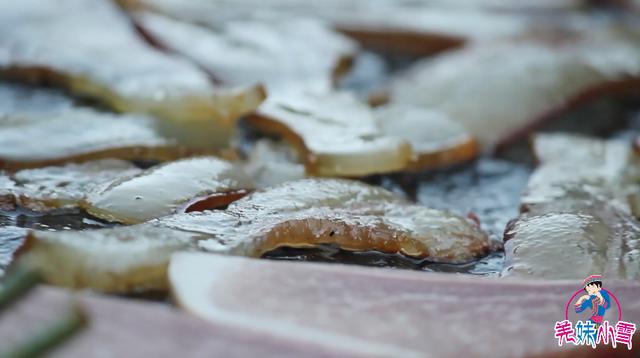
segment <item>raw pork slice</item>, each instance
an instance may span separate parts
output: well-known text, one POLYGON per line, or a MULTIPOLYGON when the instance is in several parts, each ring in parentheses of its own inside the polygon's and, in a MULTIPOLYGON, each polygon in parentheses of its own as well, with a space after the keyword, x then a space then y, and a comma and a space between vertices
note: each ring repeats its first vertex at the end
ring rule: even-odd
POLYGON ((48 357, 83 357, 87 358, 116 357, 166 358, 175 357, 227 357, 234 358, 258 356, 280 358, 315 357, 358 357, 358 351, 334 348, 331 342, 313 344, 293 339, 284 339, 265 332, 259 332, 251 328, 243 329, 230 326, 223 321, 207 322, 189 316, 161 303, 143 302, 83 293, 74 294, 58 289, 43 286, 36 289, 0 315, 0 334, 3 338, 0 354, 13 346, 33 338, 50 324, 59 320, 72 308, 72 304, 79 305, 88 317, 88 326, 49 353, 48 357))
MULTIPOLYGON (((370 349, 387 357, 518 357, 546 353, 550 355, 571 352, 569 347, 559 348, 554 335, 554 322, 564 320, 565 305, 574 292, 581 289, 582 278, 574 281, 543 281, 526 283, 506 280, 336 265, 266 261, 227 257, 200 253, 180 253, 172 257, 169 274, 173 295, 180 306, 195 315, 214 322, 222 319, 239 327, 250 327, 284 337, 298 338, 313 342, 331 342, 336 345, 358 349, 370 349)), ((604 285, 622 302, 624 321, 637 322, 640 318, 640 286, 636 283, 607 281, 604 285)), ((639 347, 634 343, 635 352, 629 352, 626 346, 620 347, 618 353, 629 356, 637 353, 639 347)), ((605 317, 615 323, 617 318, 611 313, 605 317)), ((592 347, 586 347, 585 352, 593 351, 592 347)))

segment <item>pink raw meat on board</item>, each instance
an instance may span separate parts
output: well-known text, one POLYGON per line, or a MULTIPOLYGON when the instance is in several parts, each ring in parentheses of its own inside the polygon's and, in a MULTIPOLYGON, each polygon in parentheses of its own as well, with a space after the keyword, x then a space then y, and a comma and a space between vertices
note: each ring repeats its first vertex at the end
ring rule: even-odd
POLYGON ((88 326, 76 335, 52 351, 51 357, 213 357, 249 357, 253 356, 268 357, 356 357, 355 353, 331 348, 329 344, 311 345, 305 342, 275 337, 269 334, 249 329, 234 328, 221 322, 206 322, 175 310, 164 304, 135 301, 88 294, 72 294, 60 289, 44 287, 35 290, 0 316, 0 353, 36 334, 58 319, 75 303, 79 303, 88 316, 88 326))
MULTIPOLYGON (((509 357, 561 353, 554 335, 554 323, 564 319, 565 304, 576 290, 580 289, 581 281, 544 281, 528 282, 365 268, 353 266, 263 261, 198 253, 182 253, 174 255, 169 268, 169 277, 177 303, 194 314, 211 321, 224 320, 237 326, 262 330, 287 338, 295 337, 312 342, 331 342, 338 346, 395 357, 412 356, 461 357, 509 357)), ((636 322, 640 319, 640 284, 618 281, 604 283, 622 302, 625 321, 636 322)))

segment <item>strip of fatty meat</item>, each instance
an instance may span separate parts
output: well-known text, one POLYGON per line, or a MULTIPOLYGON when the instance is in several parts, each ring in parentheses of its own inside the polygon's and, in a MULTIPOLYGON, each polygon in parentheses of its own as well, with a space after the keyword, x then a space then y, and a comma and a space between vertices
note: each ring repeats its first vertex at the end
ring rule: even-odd
POLYGON ((422 107, 441 112, 461 124, 488 150, 505 146, 524 136, 533 128, 575 107, 606 95, 633 93, 640 87, 640 53, 635 38, 605 31, 557 39, 525 39, 466 47, 416 64, 393 82, 391 93, 393 103, 422 107))
POLYGON ((547 134, 534 137, 534 150, 541 165, 533 174, 522 200, 522 214, 508 225, 505 234, 506 265, 502 275, 529 278, 559 278, 576 279, 599 273, 607 278, 640 280, 640 224, 637 219, 638 185, 640 159, 630 143, 624 140, 608 140, 561 134, 547 134))
MULTIPOLYGON (((510 357, 594 354, 634 356, 640 347, 634 342, 632 352, 619 343, 616 353, 605 347, 595 350, 588 345, 577 351, 571 345, 560 348, 554 334, 554 324, 565 319, 565 305, 575 291, 581 290, 582 280, 525 282, 507 280, 337 265, 255 260, 198 253, 178 253, 172 258, 169 270, 172 292, 179 306, 197 316, 214 322, 223 319, 239 327, 250 327, 287 338, 299 338, 311 342, 330 342, 337 346, 355 349, 372 356, 405 357, 510 357)), ((603 287, 614 293, 623 308, 623 320, 636 323, 640 318, 639 286, 636 282, 606 281, 603 287)), ((605 317, 615 324, 617 317, 616 307, 605 317)))
POLYGON ((180 312, 166 304, 103 296, 87 293, 72 293, 64 290, 43 286, 32 291, 0 315, 0 334, 3 338, 0 354, 31 340, 79 309, 84 313, 86 321, 85 327, 47 353, 51 357, 80 357, 95 358, 107 356, 120 357, 200 357, 204 356, 237 357, 259 356, 264 357, 358 357, 357 352, 335 348, 329 343, 313 344, 293 339, 285 339, 251 329, 236 328, 221 320, 217 322, 207 322, 180 312))

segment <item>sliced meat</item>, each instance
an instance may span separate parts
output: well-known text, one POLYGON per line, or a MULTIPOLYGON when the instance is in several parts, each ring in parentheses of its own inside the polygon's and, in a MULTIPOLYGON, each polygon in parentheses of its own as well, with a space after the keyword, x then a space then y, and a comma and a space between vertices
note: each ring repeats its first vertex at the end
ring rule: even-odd
POLYGON ((640 281, 640 224, 634 219, 626 215, 600 206, 590 208, 585 207, 564 211, 560 210, 536 215, 524 214, 506 228, 505 237, 509 240, 505 243, 506 261, 502 276, 507 277, 513 276, 527 278, 546 279, 577 279, 594 274, 600 274, 610 279, 616 278, 640 281))
POLYGON ((261 191, 255 192, 229 205, 228 209, 173 215, 132 226, 69 233, 32 231, 23 249, 24 260, 41 270, 49 283, 73 287, 88 287, 107 292, 153 287, 162 289, 162 270, 168 262, 167 255, 173 251, 198 249, 223 254, 258 257, 281 246, 305 248, 326 244, 334 244, 346 250, 359 251, 373 250, 449 263, 462 263, 486 255, 490 248, 488 237, 474 222, 447 212, 435 210, 409 203, 391 192, 354 181, 321 179, 306 179, 286 183, 261 191))
POLYGON ((122 293, 144 291, 163 290, 167 289, 166 276, 166 267, 171 254, 177 251, 195 249, 198 237, 191 233, 154 227, 142 225, 80 231, 34 231, 29 233, 25 242, 17 253, 15 264, 23 263, 40 272, 47 283, 72 288, 90 288, 97 291, 122 293))
POLYGON ((203 210, 224 207, 248 193, 254 186, 252 180, 239 168, 230 162, 212 157, 200 157, 181 160, 154 167, 136 175, 120 179, 89 194, 83 206, 90 214, 105 220, 131 224, 142 222, 181 211, 203 210))
POLYGON ((538 135, 534 142, 534 148, 541 165, 532 176, 522 202, 523 214, 509 224, 505 232, 506 265, 502 276, 514 276, 530 278, 564 278, 577 279, 593 274, 601 274, 608 278, 618 278, 640 280, 640 224, 633 215, 638 193, 638 156, 634 152, 630 143, 620 140, 604 140, 566 135, 538 135))
POLYGON ((166 133, 161 122, 156 118, 133 114, 113 114, 100 112, 90 109, 75 108, 58 112, 31 113, 5 116, 0 127, 0 168, 13 170, 107 158, 169 160, 196 154, 216 154, 221 153, 217 148, 183 144, 186 138, 179 140, 171 134, 166 133))
POLYGON ((383 133, 390 136, 400 138, 409 142, 411 146, 413 154, 408 166, 408 170, 422 170, 426 168, 434 168, 452 165, 471 160, 477 157, 479 149, 475 139, 458 123, 451 120, 444 114, 419 108, 392 106, 387 106, 376 110, 375 115, 383 133))
POLYGON ((4 116, 28 113, 33 113, 59 111, 75 107, 73 99, 65 95, 62 91, 49 88, 34 87, 15 83, 0 83, 0 121, 3 121, 4 116))
MULTIPOLYGON (((553 336, 554 322, 564 320, 565 305, 575 291, 580 289, 581 279, 573 281, 546 281, 526 283, 495 279, 422 273, 350 266, 253 260, 198 253, 181 253, 173 256, 169 270, 172 292, 178 304, 198 317, 214 321, 223 318, 240 326, 250 327, 284 337, 303 337, 311 341, 340 343, 354 348, 373 349, 385 356, 486 357, 519 357, 543 353, 569 353, 566 346, 561 350, 553 336)), ((635 297, 640 294, 640 287, 636 283, 607 281, 605 285, 623 304, 624 320, 631 322, 640 320, 640 303, 635 297)), ((634 355, 625 347, 620 347, 619 354, 634 355)))
POLYGON ((11 227, 8 223, 1 227, 0 228, 0 277, 3 277, 5 273, 5 269, 7 269, 13 260, 17 249, 19 248, 27 235, 28 229, 12 226, 11 227))
POLYGON ((51 209, 69 207, 77 207, 87 194, 97 188, 110 183, 119 178, 134 175, 142 171, 129 162, 112 159, 106 159, 80 164, 70 164, 63 166, 54 166, 35 169, 27 169, 16 172, 11 176, 16 184, 10 191, 20 206, 38 211, 43 211, 51 209))
POLYGON ((629 93, 640 89, 640 52, 634 41, 620 36, 594 33, 592 37, 551 42, 544 40, 530 40, 473 46, 456 51, 417 64, 404 75, 397 79, 392 88, 392 103, 419 106, 444 113, 451 119, 460 123, 486 148, 500 147, 519 139, 535 126, 573 107, 607 94, 629 93))
POLYGON ((522 199, 523 211, 543 212, 547 207, 556 208, 564 203, 571 202, 587 207, 597 201, 604 202, 627 214, 635 214, 635 202, 640 194, 640 154, 635 152, 631 143, 624 140, 604 140, 582 136, 562 134, 545 134, 534 136, 533 149, 537 159, 540 164, 529 180, 528 187, 522 199))
POLYGON ((195 20, 190 18, 181 18, 184 22, 148 12, 136 11, 133 17, 144 31, 164 46, 186 56, 226 84, 235 85, 249 85, 259 82, 267 86, 269 94, 294 87, 301 87, 324 91, 330 89, 334 81, 346 70, 347 64, 357 51, 357 46, 349 39, 335 32, 319 21, 307 19, 293 19, 281 16, 266 20, 258 20, 223 22, 212 22, 193 24, 188 22, 195 20))
POLYGON ((402 1, 329 1, 318 3, 285 0, 265 2, 253 0, 236 1, 212 0, 185 3, 175 0, 123 0, 130 8, 146 7, 173 17, 215 26, 240 20, 253 19, 272 21, 279 18, 304 18, 312 15, 332 25, 340 31, 352 37, 365 46, 377 50, 402 53, 414 56, 422 56, 460 46, 469 41, 484 41, 517 36, 545 29, 550 26, 561 27, 572 21, 567 15, 549 21, 549 10, 540 15, 522 11, 488 11, 497 8, 511 10, 535 9, 554 10, 572 8, 576 1, 555 2, 553 7, 548 1, 542 4, 529 1, 524 4, 489 1, 480 3, 470 2, 451 3, 442 1, 428 2, 402 1))
POLYGON ((409 203, 386 190, 351 181, 307 179, 290 182, 255 193, 231 204, 226 211, 192 215, 167 217, 161 220, 161 224, 175 229, 206 232, 215 238, 199 243, 204 250, 244 256, 260 257, 265 253, 282 246, 295 247, 309 247, 321 244, 335 244, 344 249, 353 251, 374 250, 386 253, 399 253, 411 257, 424 258, 440 262, 467 262, 488 253, 489 245, 487 235, 472 222, 453 214, 409 203))
POLYGON ((15 188, 15 183, 10 176, 9 177, 6 173, 0 172, 0 210, 11 210, 15 209, 16 203, 16 197, 14 192, 15 188))
POLYGON ((377 125, 370 109, 348 93, 328 94, 307 93, 303 94, 293 93, 281 99, 271 98, 254 114, 248 117, 249 124, 265 132, 281 136, 293 145, 303 159, 308 174, 326 176, 349 176, 354 177, 402 170, 411 158, 411 149, 408 143, 400 139, 384 135, 377 125))
POLYGON ((80 96, 97 100, 118 111, 149 113, 164 119, 164 125, 178 135, 189 136, 193 146, 209 146, 213 143, 219 147, 228 146, 234 122, 242 115, 254 110, 266 95, 260 86, 243 89, 226 89, 213 86, 206 74, 184 60, 161 52, 149 46, 139 37, 129 19, 111 1, 89 0, 66 0, 53 3, 41 0, 8 0, 0 16, 0 77, 39 83, 46 82, 61 86, 80 96))
POLYGON ((48 354, 52 357, 85 357, 89 358, 134 356, 139 357, 200 357, 204 356, 241 357, 257 356, 266 357, 360 357, 357 351, 335 347, 331 342, 312 344, 306 341, 276 337, 269 333, 259 332, 251 328, 238 328, 222 320, 215 322, 206 322, 182 313, 164 304, 129 300, 83 293, 74 293, 43 286, 33 291, 0 316, 0 334, 4 338, 0 352, 33 338, 50 324, 60 319, 74 304, 79 305, 88 316, 88 326, 48 354))
POLYGON ((258 188, 266 188, 289 181, 301 179, 305 177, 305 169, 303 164, 299 163, 296 152, 292 147, 285 143, 264 138, 256 141, 248 154, 247 162, 242 166, 246 172, 255 180, 258 188))
POLYGON ((249 124, 267 133, 279 135, 292 144, 302 158, 308 175, 355 177, 406 170, 426 169, 458 163, 475 157, 477 153, 475 142, 463 128, 442 115, 417 109, 401 108, 387 108, 374 111, 347 93, 342 92, 323 94, 306 92, 302 94, 288 94, 271 98, 254 114, 248 117, 249 124))
POLYGON ((508 0, 423 0, 423 2, 443 7, 458 8, 477 8, 506 11, 540 11, 577 10, 588 4, 590 0, 522 0, 518 1, 508 0))

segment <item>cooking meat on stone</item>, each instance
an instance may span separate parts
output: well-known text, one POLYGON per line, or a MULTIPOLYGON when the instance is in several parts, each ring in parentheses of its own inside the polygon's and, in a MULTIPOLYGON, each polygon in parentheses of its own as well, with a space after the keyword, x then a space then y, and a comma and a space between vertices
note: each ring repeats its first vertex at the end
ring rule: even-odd
POLYGON ((324 244, 332 244, 349 251, 377 251, 447 263, 464 263, 485 255, 490 251, 489 238, 471 220, 446 212, 410 203, 395 194, 380 188, 354 181, 331 179, 304 179, 283 184, 253 193, 229 205, 228 209, 177 214, 131 226, 74 232, 57 232, 31 231, 22 249, 18 262, 25 262, 42 271, 47 282, 70 287, 89 287, 106 292, 121 292, 135 289, 166 288, 164 272, 171 252, 186 250, 198 250, 229 255, 258 257, 279 247, 309 248, 324 244))

